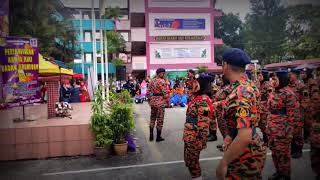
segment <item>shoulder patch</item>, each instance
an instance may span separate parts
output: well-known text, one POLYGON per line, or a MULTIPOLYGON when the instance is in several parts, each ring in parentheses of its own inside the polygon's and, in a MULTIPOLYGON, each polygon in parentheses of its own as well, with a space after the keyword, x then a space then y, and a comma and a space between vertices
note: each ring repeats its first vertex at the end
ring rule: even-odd
POLYGON ((247 117, 249 113, 248 114, 248 110, 242 107, 239 107, 237 110, 238 115, 242 118, 243 118, 247 117))

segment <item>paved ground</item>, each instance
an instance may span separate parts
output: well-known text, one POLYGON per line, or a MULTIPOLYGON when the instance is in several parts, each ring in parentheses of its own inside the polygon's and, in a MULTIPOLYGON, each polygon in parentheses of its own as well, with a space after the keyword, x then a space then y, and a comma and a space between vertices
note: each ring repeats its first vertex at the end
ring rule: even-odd
MULTIPOLYGON (((185 115, 185 108, 166 109, 164 131, 163 136, 167 139, 162 143, 148 142, 148 119, 150 113, 150 109, 146 103, 145 104, 135 105, 136 127, 135 135, 138 139, 138 144, 140 147, 140 153, 131 153, 124 157, 120 157, 114 156, 105 160, 97 160, 93 157, 83 157, 61 158, 42 160, 16 161, 10 162, 0 162, 0 180, 19 179, 25 180, 32 179, 51 180, 55 179, 64 180, 85 180, 90 179, 98 180, 102 179, 113 180, 176 180, 174 179, 186 180, 190 179, 188 172, 183 163, 183 151, 182 132, 185 115)), ((201 153, 201 165, 203 172, 203 176, 205 180, 215 179, 215 169, 222 155, 215 147, 221 141, 221 137, 218 142, 212 142, 208 144, 208 148, 201 153)), ((308 146, 307 146, 302 159, 293 161, 292 179, 300 180, 301 179, 314 179, 314 175, 311 170, 309 157, 308 146)), ((264 171, 264 179, 271 175, 274 170, 270 154, 269 154, 264 171)))

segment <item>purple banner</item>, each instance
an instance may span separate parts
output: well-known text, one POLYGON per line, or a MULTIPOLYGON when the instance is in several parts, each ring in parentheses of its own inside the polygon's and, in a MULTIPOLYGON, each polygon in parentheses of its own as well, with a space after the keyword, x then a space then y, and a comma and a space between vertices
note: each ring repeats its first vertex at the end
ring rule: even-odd
POLYGON ((4 46, 0 46, 0 58, 2 82, 1 86, 2 90, 2 100, 0 103, 0 109, 10 108, 27 104, 35 103, 40 101, 40 87, 38 82, 39 70, 39 54, 37 44, 37 39, 23 38, 7 37, 6 41, 4 46))
POLYGON ((160 19, 156 18, 154 22, 155 23, 154 25, 156 29, 167 30, 165 29, 174 30, 179 30, 177 29, 186 30, 200 30, 205 29, 205 19, 160 19))
POLYGON ((3 45, 5 41, 5 36, 6 38, 9 34, 9 0, 2 0, 0 4, 0 45, 3 45))

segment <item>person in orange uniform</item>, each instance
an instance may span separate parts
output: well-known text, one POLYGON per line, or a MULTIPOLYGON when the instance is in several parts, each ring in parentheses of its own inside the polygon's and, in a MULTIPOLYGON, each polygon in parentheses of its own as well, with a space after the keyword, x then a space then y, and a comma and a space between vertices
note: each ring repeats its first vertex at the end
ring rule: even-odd
MULTIPOLYGON (((292 156, 292 158, 297 158, 295 159, 302 157, 302 151, 304 144, 303 132, 304 122, 304 116, 302 107, 299 107, 299 111, 297 111, 297 112, 294 125, 294 133, 293 137, 291 150, 292 156)), ((289 86, 294 92, 297 98, 300 106, 303 98, 303 93, 305 89, 305 86, 303 82, 302 82, 298 79, 300 72, 300 70, 292 69, 294 70, 289 69, 289 80, 290 78, 289 86)))
POLYGON ((195 87, 197 86, 193 85, 198 83, 195 83, 195 71, 191 69, 189 70, 188 71, 188 79, 186 84, 188 91, 188 102, 192 101, 193 97, 194 99, 194 94, 193 92, 195 87))
POLYGON ((213 117, 213 109, 212 102, 209 96, 211 89, 210 83, 212 77, 208 75, 204 74, 200 74, 198 78, 195 79, 193 95, 195 98, 189 102, 186 114, 186 121, 184 125, 183 139, 184 143, 184 157, 185 165, 187 166, 192 178, 200 180, 202 179, 201 174, 201 170, 199 160, 200 152, 205 149, 209 133, 209 124, 213 117))
POLYGON ((258 102, 260 94, 254 83, 250 80, 249 80, 245 74, 245 69, 246 65, 251 63, 250 59, 244 51, 236 48, 227 48, 223 55, 223 65, 222 67, 223 73, 230 82, 231 90, 227 97, 223 102, 223 116, 225 119, 228 127, 224 141, 224 155, 216 170, 216 175, 219 180, 228 179, 262 179, 262 171, 266 155, 266 148, 260 140, 259 134, 255 132, 258 125, 259 119, 258 102))
POLYGON ((288 87, 289 80, 287 71, 278 71, 277 74, 279 78, 279 87, 276 88, 276 90, 269 94, 268 109, 270 113, 268 119, 266 133, 267 131, 269 141, 268 144, 272 152, 272 157, 276 171, 268 180, 279 180, 277 179, 290 180, 291 178, 291 144, 293 136, 294 122, 296 111, 299 107, 299 103, 292 89, 288 87))
POLYGON ((155 125, 156 122, 156 126, 157 132, 156 142, 160 142, 166 140, 161 136, 163 125, 164 119, 165 109, 168 105, 168 103, 169 93, 167 89, 167 84, 165 78, 165 69, 161 68, 160 68, 156 70, 157 76, 157 77, 151 81, 149 86, 148 88, 147 95, 151 109, 150 126, 149 124, 150 130, 150 136, 148 140, 153 141, 154 138, 153 133, 155 125))

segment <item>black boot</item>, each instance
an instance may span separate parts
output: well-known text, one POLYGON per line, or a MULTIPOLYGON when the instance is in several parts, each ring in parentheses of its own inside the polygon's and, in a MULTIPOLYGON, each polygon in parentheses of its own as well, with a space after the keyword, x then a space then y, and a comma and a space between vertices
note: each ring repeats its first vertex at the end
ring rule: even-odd
POLYGON ((268 180, 275 180, 279 179, 279 174, 277 172, 275 173, 270 177, 269 176, 268 180))
POLYGON ((296 145, 295 151, 292 155, 292 158, 297 159, 301 158, 302 156, 302 148, 304 147, 296 145))
POLYGON ((153 141, 154 139, 153 128, 150 127, 150 134, 149 141, 153 141))
POLYGON ((165 139, 161 137, 161 129, 157 129, 157 135, 156 142, 160 142, 165 140, 165 139))
POLYGON ((217 141, 217 138, 216 131, 210 131, 208 139, 208 141, 212 142, 210 141, 217 141))
POLYGON ((269 176, 268 180, 291 180, 291 177, 290 176, 282 175, 276 172, 277 173, 274 173, 270 178, 269 176))

